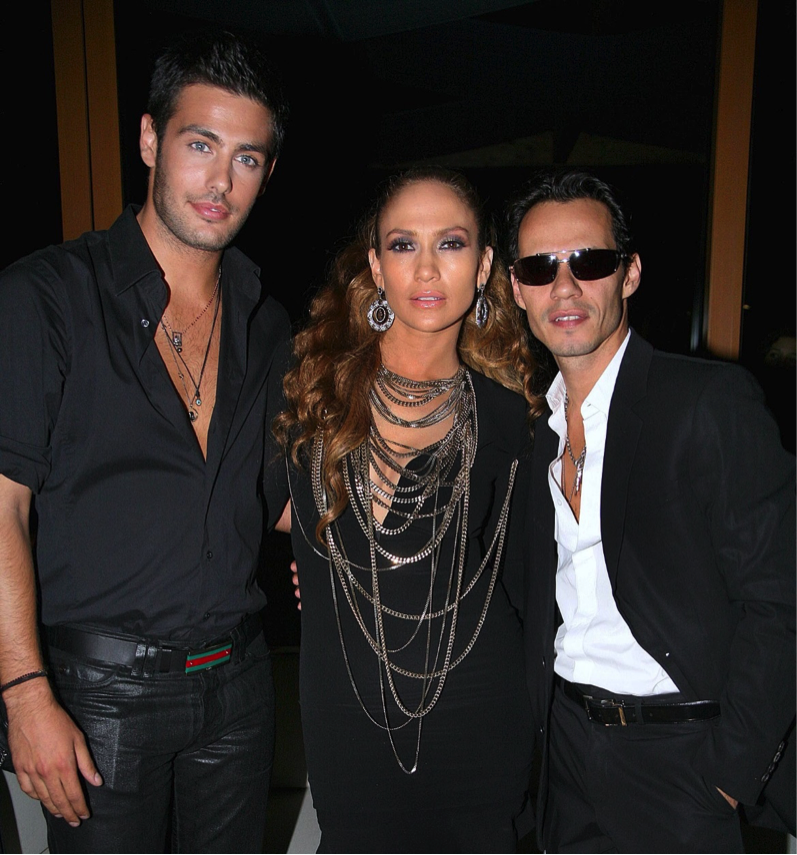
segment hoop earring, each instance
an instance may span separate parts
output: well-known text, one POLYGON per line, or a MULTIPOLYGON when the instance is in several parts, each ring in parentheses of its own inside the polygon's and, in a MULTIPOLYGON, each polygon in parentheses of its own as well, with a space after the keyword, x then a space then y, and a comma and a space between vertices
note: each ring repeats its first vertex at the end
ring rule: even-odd
POLYGON ((475 315, 475 320, 478 327, 482 328, 486 325, 489 309, 484 293, 485 291, 486 283, 481 283, 477 289, 477 297, 475 315))
POLYGON ((367 314, 367 318, 370 326, 377 332, 384 332, 390 328, 394 320, 394 312, 390 307, 385 297, 385 291, 381 288, 377 286, 377 297, 370 306, 367 314))

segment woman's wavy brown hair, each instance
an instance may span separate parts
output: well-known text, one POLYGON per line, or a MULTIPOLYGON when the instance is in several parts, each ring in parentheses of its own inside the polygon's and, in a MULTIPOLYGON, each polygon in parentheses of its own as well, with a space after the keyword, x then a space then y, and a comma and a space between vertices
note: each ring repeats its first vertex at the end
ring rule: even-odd
MULTIPOLYGON (((323 435, 325 450, 321 475, 327 495, 328 509, 320 520, 315 534, 321 541, 324 528, 341 515, 348 501, 342 476, 346 455, 367 440, 371 419, 369 392, 381 363, 380 334, 370 327, 366 313, 377 295, 368 260, 369 248, 380 252, 379 227, 381 214, 396 195, 413 184, 434 181, 452 189, 473 213, 477 223, 479 249, 495 245, 494 227, 486 220, 476 191, 463 175, 440 167, 411 169, 386 181, 373 207, 360 225, 356 238, 336 256, 326 283, 312 301, 308 326, 293 339, 295 363, 283 380, 287 407, 274 421, 274 434, 297 466, 307 465, 311 446, 319 430, 323 435)), ((542 399, 533 391, 532 378, 535 363, 529 350, 523 312, 515 305, 506 268, 496 254, 485 290, 489 310, 486 325, 480 329, 475 322, 475 301, 463 324, 457 345, 461 362, 525 397, 530 406, 530 420, 542 411, 542 399)))

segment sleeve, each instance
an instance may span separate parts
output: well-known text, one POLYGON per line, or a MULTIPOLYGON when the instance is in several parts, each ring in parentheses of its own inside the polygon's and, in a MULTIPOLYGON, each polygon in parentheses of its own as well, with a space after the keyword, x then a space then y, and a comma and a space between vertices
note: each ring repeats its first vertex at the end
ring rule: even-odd
POLYGON ((795 715, 795 501, 794 458, 781 447, 777 426, 765 408, 759 387, 745 371, 725 367, 705 388, 694 416, 694 437, 704 438, 693 443, 691 467, 698 474, 693 485, 710 511, 708 521, 713 552, 732 608, 738 616, 727 659, 728 670, 720 700, 722 715, 696 759, 699 771, 709 781, 743 803, 754 804, 770 778, 783 750, 783 740, 795 715))
POLYGON ((46 260, 34 257, 17 263, 0 273, 0 473, 38 493, 49 474, 51 461, 51 440, 60 407, 68 364, 68 339, 64 315, 60 302, 60 276, 46 260))
POLYGON ((286 408, 283 387, 283 379, 289 365, 290 357, 290 341, 286 323, 285 334, 277 346, 269 372, 267 384, 266 424, 265 437, 263 488, 267 511, 267 525, 269 532, 277 522, 289 498, 289 492, 284 455, 277 443, 271 427, 275 417, 286 408))

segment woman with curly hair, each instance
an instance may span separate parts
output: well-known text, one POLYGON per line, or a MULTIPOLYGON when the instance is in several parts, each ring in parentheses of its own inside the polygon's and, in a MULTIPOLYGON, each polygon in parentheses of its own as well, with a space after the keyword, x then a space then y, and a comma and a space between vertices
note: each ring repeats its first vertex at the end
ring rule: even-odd
POLYGON ((312 303, 310 323, 295 339, 296 366, 285 376, 287 411, 277 419, 276 435, 288 453, 292 494, 292 535, 302 594, 301 704, 308 770, 325 852, 506 852, 514 849, 518 819, 524 811, 533 737, 522 660, 521 627, 501 582, 501 562, 516 463, 530 436, 528 412, 537 413, 541 402, 531 393, 531 361, 521 317, 473 187, 461 175, 440 169, 413 170, 389 181, 355 241, 337 257, 328 282, 312 303))

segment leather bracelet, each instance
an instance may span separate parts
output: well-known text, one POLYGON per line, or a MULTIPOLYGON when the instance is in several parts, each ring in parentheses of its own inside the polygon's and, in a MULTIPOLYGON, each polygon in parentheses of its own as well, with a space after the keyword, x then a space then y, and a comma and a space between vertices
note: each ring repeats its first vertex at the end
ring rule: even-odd
POLYGON ((0 685, 0 694, 2 694, 5 690, 33 679, 41 677, 47 677, 48 673, 47 669, 41 669, 35 671, 29 672, 18 677, 4 684, 0 685))

